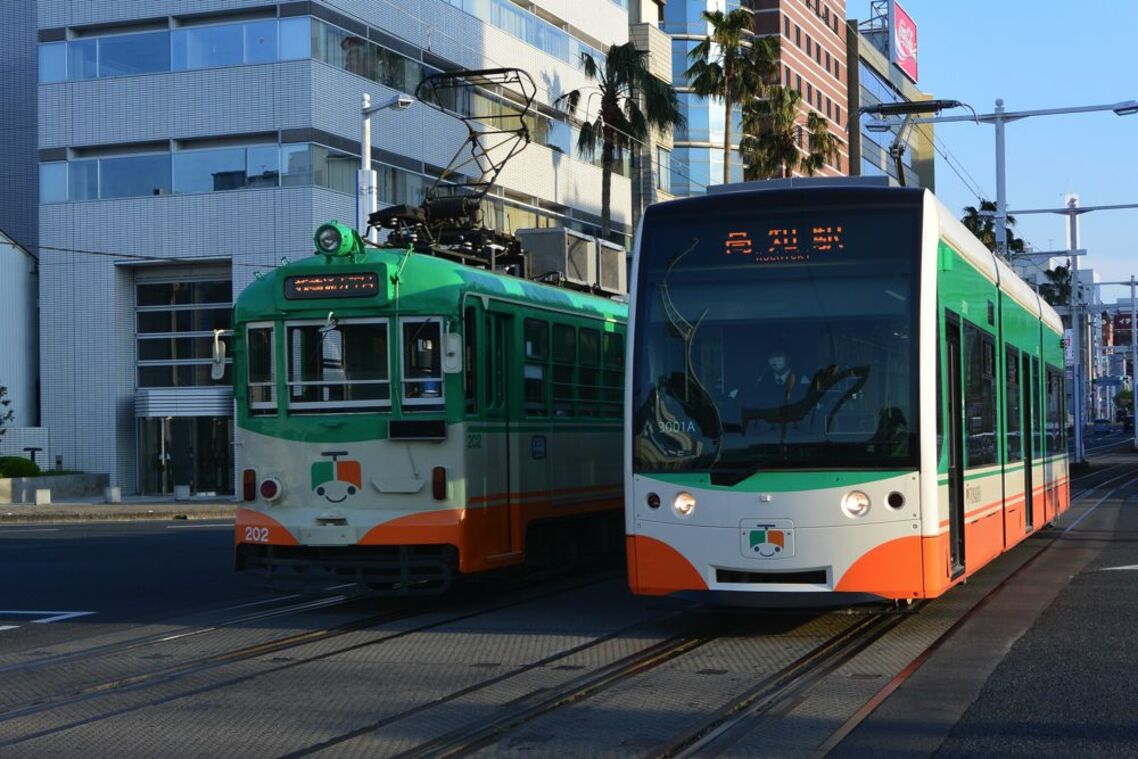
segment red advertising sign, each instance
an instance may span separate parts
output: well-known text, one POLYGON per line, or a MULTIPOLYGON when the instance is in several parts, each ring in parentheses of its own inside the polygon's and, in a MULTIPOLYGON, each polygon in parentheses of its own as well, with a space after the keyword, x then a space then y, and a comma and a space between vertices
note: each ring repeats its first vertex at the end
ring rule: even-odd
POLYGON ((1112 344, 1116 346, 1129 346, 1131 341, 1131 318, 1129 314, 1115 314, 1113 318, 1112 331, 1112 344))
POLYGON ((895 2, 890 2, 890 58, 892 63, 914 82, 918 80, 918 47, 917 28, 911 17, 895 2))

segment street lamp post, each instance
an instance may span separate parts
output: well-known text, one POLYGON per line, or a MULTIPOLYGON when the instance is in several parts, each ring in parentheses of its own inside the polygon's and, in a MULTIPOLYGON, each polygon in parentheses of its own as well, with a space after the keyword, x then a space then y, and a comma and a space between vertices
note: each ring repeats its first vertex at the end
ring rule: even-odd
POLYGON ((1078 280, 1078 257, 1080 253, 1078 227, 1078 216, 1094 211, 1131 209, 1138 208, 1138 203, 1079 207, 1079 196, 1069 195, 1065 206, 1061 208, 1028 209, 1013 211, 1018 216, 1045 213, 1062 214, 1068 216, 1068 235, 1070 249, 1067 253, 1071 261, 1071 279, 1072 285, 1071 302, 1072 350, 1075 364, 1072 368, 1072 390, 1074 425, 1074 458, 1076 463, 1082 463, 1086 460, 1083 442, 1082 415, 1083 408, 1081 347, 1083 322, 1080 302, 1081 286, 1078 280))
POLYGON ((370 94, 364 93, 362 97, 361 115, 362 119, 361 159, 357 183, 358 188, 357 202, 356 226, 361 236, 374 243, 378 238, 376 230, 369 228, 368 220, 371 214, 378 209, 378 199, 377 174, 371 167, 371 114, 389 108, 400 110, 408 108, 415 102, 413 98, 405 94, 398 94, 381 104, 374 106, 370 105, 370 94))
MULTIPOLYGON (((1135 298, 1138 285, 1134 274, 1128 280, 1094 283, 1095 286, 1113 285, 1130 286, 1130 325, 1131 371, 1138 380, 1138 320, 1138 302, 1135 298)), ((1132 400, 1132 416, 1138 408, 1135 404, 1135 386, 1138 382, 1131 381, 1132 400)), ((1138 451, 1138 424, 1136 424, 1132 446, 1134 450, 1138 451)))
MULTIPOLYGON (((1120 116, 1138 114, 1138 101, 1133 100, 1099 105, 1019 111, 1005 111, 1003 99, 996 99, 994 112, 977 116, 953 116, 912 118, 910 124, 926 124, 972 121, 994 124, 996 131, 996 181, 997 189, 995 225, 997 251, 1002 255, 1006 254, 1006 220, 1007 216, 1005 162, 1005 127, 1007 123, 1029 117, 1051 115, 1061 115, 1110 110, 1120 116)), ((902 122, 885 122, 895 126, 900 126, 902 122)))

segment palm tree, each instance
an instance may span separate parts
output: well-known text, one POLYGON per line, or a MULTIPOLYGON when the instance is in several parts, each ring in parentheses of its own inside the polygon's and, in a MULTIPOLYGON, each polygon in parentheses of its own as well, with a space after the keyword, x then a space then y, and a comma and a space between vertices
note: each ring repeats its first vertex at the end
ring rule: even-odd
MULTIPOLYGON (((972 206, 966 206, 961 221, 989 250, 996 251, 996 239, 994 215, 997 209, 996 202, 981 199, 979 208, 972 206)), ((1006 245, 1007 251, 1012 253, 1023 252, 1025 245, 1024 241, 1014 235, 1015 217, 1008 214, 1006 218, 1006 245)))
POLYGON ((608 239, 611 229, 611 175, 618 152, 636 150, 649 135, 649 129, 667 130, 684 122, 675 91, 671 85, 653 76, 648 69, 647 52, 636 49, 632 41, 624 44, 611 46, 605 58, 603 72, 596 60, 589 53, 581 53, 585 76, 595 85, 571 91, 557 99, 571 116, 575 113, 584 92, 599 94, 600 106, 595 118, 581 123, 577 146, 578 154, 592 160, 599 143, 601 148, 602 168, 602 238, 608 239))
POLYGON ((807 150, 805 156, 800 152, 798 136, 801 127, 798 122, 801 94, 796 90, 779 86, 769 88, 766 99, 754 99, 743 106, 743 137, 739 146, 744 157, 745 179, 754 179, 774 177, 790 177, 796 167, 805 175, 813 175, 825 165, 832 162, 838 151, 838 142, 829 129, 829 122, 818 113, 811 111, 806 118, 807 150))
POLYGON ((1070 265, 1060 265, 1045 271, 1045 275, 1048 281, 1039 286, 1039 294, 1049 305, 1065 305, 1070 302, 1072 287, 1070 265))
POLYGON ((716 97, 724 99, 725 124, 723 183, 730 182, 732 115, 733 106, 737 103, 745 103, 752 97, 761 96, 773 76, 777 75, 779 42, 777 37, 755 38, 751 32, 751 12, 742 8, 725 13, 719 10, 702 12, 702 17, 711 27, 709 35, 689 52, 690 65, 685 74, 693 91, 703 97, 716 97))

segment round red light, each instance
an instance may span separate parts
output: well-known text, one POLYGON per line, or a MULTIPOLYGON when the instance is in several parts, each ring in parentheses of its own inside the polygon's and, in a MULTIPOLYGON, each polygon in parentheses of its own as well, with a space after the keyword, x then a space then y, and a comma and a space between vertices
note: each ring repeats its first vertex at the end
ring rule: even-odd
POLYGON ((260 495, 267 500, 273 500, 280 496, 280 487, 278 482, 273 479, 266 479, 261 482, 260 487, 260 495))

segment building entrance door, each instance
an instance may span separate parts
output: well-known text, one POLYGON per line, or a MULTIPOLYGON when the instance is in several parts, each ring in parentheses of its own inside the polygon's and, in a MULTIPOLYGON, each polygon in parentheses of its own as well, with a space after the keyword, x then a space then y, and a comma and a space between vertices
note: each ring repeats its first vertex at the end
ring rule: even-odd
POLYGON ((139 452, 140 492, 145 495, 169 495, 175 493, 174 486, 187 485, 192 494, 230 494, 234 493, 232 456, 233 420, 229 417, 188 417, 169 416, 139 419, 139 452))

